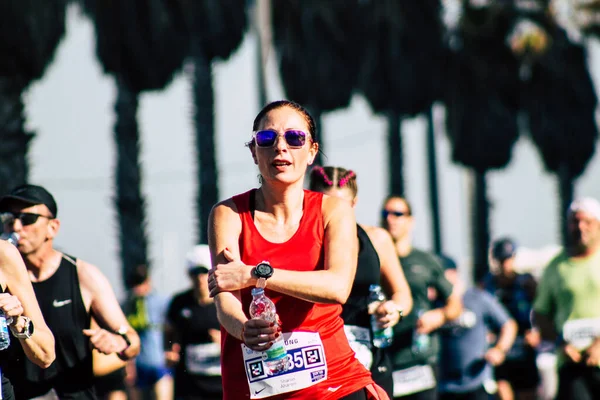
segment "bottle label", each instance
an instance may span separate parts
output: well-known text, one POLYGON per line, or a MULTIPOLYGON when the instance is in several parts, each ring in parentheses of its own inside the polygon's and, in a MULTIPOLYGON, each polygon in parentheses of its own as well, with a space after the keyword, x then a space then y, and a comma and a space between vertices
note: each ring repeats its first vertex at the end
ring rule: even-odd
POLYGON ((267 350, 263 353, 263 358, 266 362, 267 361, 277 360, 283 357, 287 354, 286 349, 286 348, 283 341, 278 341, 280 342, 275 342, 272 347, 267 350))
POLYGON ((271 355, 264 356, 266 352, 256 352, 242 344, 242 351, 250 392, 250 399, 259 399, 302 389, 312 386, 327 378, 327 367, 323 345, 319 334, 315 332, 292 332, 283 334, 285 346, 276 352, 287 351, 287 370, 277 375, 268 375, 268 369, 265 363, 265 358, 271 355))

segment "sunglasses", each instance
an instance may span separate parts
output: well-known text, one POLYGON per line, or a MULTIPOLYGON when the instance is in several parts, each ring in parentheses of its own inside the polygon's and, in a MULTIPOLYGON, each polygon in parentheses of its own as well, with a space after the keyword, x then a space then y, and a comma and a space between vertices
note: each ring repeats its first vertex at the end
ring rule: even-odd
MULTIPOLYGON (((253 135, 255 142, 258 147, 268 148, 274 146, 275 143, 279 134, 279 133, 273 130, 262 130, 260 131, 256 131, 253 135)), ((287 130, 283 135, 285 140, 287 144, 290 148, 299 148, 303 147, 306 142, 306 138, 307 134, 305 132, 298 130, 287 130)))
POLYGON ((4 212, 0 214, 0 222, 5 225, 13 224, 15 220, 19 220, 23 226, 31 225, 37 222, 40 217, 49 219, 54 219, 53 217, 32 213, 18 213, 4 212))
POLYGON ((386 210, 382 210, 381 212, 381 216, 383 219, 387 219, 389 215, 393 215, 395 217, 400 217, 409 215, 410 214, 400 211, 386 210))

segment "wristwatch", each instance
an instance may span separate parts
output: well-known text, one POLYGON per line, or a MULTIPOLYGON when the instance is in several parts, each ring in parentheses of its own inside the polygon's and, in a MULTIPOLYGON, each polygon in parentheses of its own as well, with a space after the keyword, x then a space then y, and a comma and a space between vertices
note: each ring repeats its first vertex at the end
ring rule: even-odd
POLYGON ((262 261, 252 271, 254 276, 258 279, 256 287, 265 288, 266 286, 266 280, 272 276, 274 271, 273 267, 272 267, 268 261, 262 261))
POLYGON ((126 350, 131 346, 131 342, 127 335, 129 328, 127 325, 123 325, 118 329, 117 334, 119 335, 124 339, 126 343, 126 347, 118 353, 117 352, 118 357, 124 360, 128 359, 127 358, 125 354, 126 350))
POLYGON ((22 332, 18 332, 15 325, 9 325, 11 331, 14 337, 18 339, 28 339, 33 335, 34 331, 34 325, 32 321, 29 317, 24 316, 20 316, 24 321, 24 327, 22 332))

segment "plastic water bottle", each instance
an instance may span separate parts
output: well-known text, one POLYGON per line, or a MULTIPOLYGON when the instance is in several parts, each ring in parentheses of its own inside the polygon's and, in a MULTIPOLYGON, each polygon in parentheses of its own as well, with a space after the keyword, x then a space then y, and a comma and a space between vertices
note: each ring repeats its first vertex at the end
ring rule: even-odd
MULTIPOLYGON (((424 333, 418 333, 416 326, 413 333, 412 350, 413 354, 417 355, 418 354, 422 354, 428 351, 431 343, 431 339, 429 335, 424 333)), ((417 314, 420 318, 424 312, 420 310, 417 314)))
MULTIPOLYGON (((254 319, 262 319, 278 325, 276 310, 274 303, 264 294, 264 288, 253 288, 251 292, 253 297, 249 310, 250 316, 254 319)), ((271 347, 263 352, 263 361, 267 367, 267 371, 271 374, 277 374, 287 370, 287 352, 282 334, 273 343, 271 347)))
POLYGON ((379 305, 387 300, 385 295, 379 285, 373 284, 369 288, 369 311, 371 315, 371 323, 373 334, 373 346, 380 348, 384 348, 389 346, 392 344, 393 336, 393 331, 391 327, 381 328, 378 323, 377 318, 374 312, 379 305))
POLYGON ((12 322, 12 318, 6 316, 3 310, 0 310, 0 351, 8 348, 10 344, 10 335, 8 325, 12 322))
POLYGON ((0 237, 1 240, 5 240, 12 244, 12 245, 16 246, 18 245, 19 235, 18 233, 14 232, 13 232, 9 234, 7 233, 3 233, 0 237))

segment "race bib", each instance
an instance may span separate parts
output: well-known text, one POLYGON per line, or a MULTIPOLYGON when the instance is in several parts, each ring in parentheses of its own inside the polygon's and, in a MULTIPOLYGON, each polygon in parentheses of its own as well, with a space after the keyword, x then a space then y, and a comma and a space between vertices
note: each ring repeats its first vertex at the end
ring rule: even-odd
POLYGON ((307 332, 294 332, 283 334, 287 355, 287 371, 276 375, 269 374, 267 366, 263 363, 263 353, 254 351, 243 344, 242 351, 250 392, 250 399, 258 399, 281 394, 306 388, 314 385, 323 380, 327 379, 327 367, 323 345, 319 333, 307 332))
POLYGON ((355 357, 370 371, 373 361, 373 357, 371 341, 371 335, 369 329, 367 328, 351 325, 344 325, 344 330, 350 346, 355 353, 355 357))
POLYGON ((567 321, 563 327, 563 337, 566 342, 572 345, 579 350, 583 350, 589 347, 597 337, 600 337, 600 318, 589 318, 587 319, 582 319, 567 321))
POLYGON ((210 376, 221 376, 220 349, 220 345, 215 343, 207 343, 205 344, 199 344, 187 345, 185 349, 185 363, 188 373, 210 376))
POLYGON ((397 371, 394 371, 392 375, 394 384, 393 391, 393 396, 398 397, 405 396, 410 394, 417 393, 436 387, 436 379, 432 367, 429 365, 421 365, 397 371))

